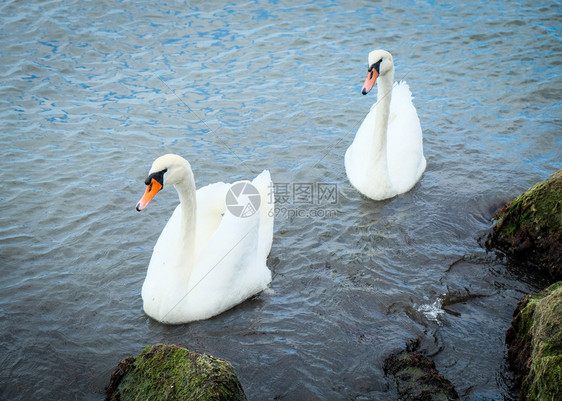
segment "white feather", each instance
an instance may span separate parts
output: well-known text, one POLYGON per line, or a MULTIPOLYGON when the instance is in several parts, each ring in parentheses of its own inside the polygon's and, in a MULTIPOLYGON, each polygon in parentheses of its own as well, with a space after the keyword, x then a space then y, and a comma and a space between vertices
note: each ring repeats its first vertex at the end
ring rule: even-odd
POLYGON ((160 322, 175 324, 210 318, 227 310, 267 288, 271 280, 271 273, 265 263, 271 248, 273 235, 273 200, 266 195, 273 190, 269 171, 264 171, 251 182, 260 192, 261 203, 258 212, 249 217, 236 217, 226 207, 226 194, 233 184, 215 183, 197 190, 194 197, 195 186, 189 163, 177 155, 165 155, 155 161, 151 172, 167 169, 164 178, 164 186, 174 185, 180 195, 180 202, 162 232, 154 248, 142 290, 143 306, 146 313, 160 322), (193 218, 185 218, 184 214, 193 218))

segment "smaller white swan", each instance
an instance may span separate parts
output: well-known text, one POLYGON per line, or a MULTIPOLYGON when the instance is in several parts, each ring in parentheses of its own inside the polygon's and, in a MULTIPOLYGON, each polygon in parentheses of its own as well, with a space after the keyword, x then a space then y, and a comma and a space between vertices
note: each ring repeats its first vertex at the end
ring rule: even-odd
POLYGON ((162 232, 154 248, 142 289, 143 307, 147 315, 163 323, 176 324, 210 318, 231 308, 267 288, 271 280, 271 273, 265 262, 271 248, 273 235, 273 213, 272 184, 269 172, 265 170, 251 182, 241 181, 232 184, 216 183, 196 190, 190 163, 179 155, 167 154, 155 160, 145 182, 148 188, 136 207, 140 212, 163 187, 174 186, 179 194, 180 202, 162 232), (250 206, 258 206, 257 211, 250 206))
POLYGON ((362 194, 374 200, 383 200, 408 191, 418 182, 426 167, 426 160, 423 153, 422 131, 416 110, 412 103, 412 95, 406 82, 394 83, 394 65, 392 55, 385 50, 374 50, 368 56, 369 67, 368 75, 362 90, 362 94, 367 94, 377 81, 378 85, 377 100, 362 123, 353 142, 345 153, 345 167, 348 178, 353 186, 362 194))

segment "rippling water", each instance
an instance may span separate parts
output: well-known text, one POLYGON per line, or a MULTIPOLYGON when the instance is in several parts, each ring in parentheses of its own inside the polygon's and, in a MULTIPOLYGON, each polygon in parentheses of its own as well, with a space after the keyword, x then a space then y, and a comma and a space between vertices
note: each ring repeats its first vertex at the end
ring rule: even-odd
POLYGON ((0 236, 2 271, 0 278, 0 399, 101 399, 111 371, 118 361, 155 342, 174 343, 231 360, 250 400, 395 399, 395 386, 382 370, 384 358, 418 336, 441 372, 454 383, 462 399, 501 400, 509 397, 510 376, 505 370, 504 334, 518 299, 525 293, 540 289, 544 283, 482 248, 477 241, 498 206, 562 167, 560 39, 562 21, 558 2, 479 1, 453 5, 429 1, 334 2, 258 1, 229 6, 217 1, 193 3, 5 1, 0 5, 0 77, 1 155, 0 236), (166 327, 144 316, 140 292, 152 247, 178 199, 174 191, 166 191, 141 215, 133 209, 144 189, 143 181, 153 159, 166 152, 180 153, 192 162, 197 185, 249 177, 268 167, 275 181, 292 196, 298 183, 337 188, 334 203, 288 201, 278 213, 270 262, 274 276, 270 294, 263 294, 209 321, 166 327), (382 203, 364 199, 348 184, 343 165, 344 153, 375 97, 360 95, 370 49, 390 49, 396 62, 396 78, 408 80, 423 128, 427 170, 413 191, 382 203))

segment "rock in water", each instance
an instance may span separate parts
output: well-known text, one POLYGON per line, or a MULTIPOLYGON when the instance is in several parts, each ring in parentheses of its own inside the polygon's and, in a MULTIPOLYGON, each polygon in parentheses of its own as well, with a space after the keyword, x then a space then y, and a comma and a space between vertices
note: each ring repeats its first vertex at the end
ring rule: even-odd
POLYGON ((521 387, 519 400, 562 400, 562 281, 559 281, 540 293, 526 296, 520 301, 514 313, 514 318, 511 326, 506 333, 506 343, 508 347, 508 359, 515 374, 516 385, 521 387))
POLYGON ((401 401, 451 401, 459 398, 453 384, 439 373, 436 368, 434 362, 417 349, 419 345, 419 341, 414 341, 407 345, 406 350, 389 356, 385 361, 384 369, 386 374, 391 374, 394 376, 401 401))
POLYGON ((497 221, 486 243, 488 248, 494 247, 502 250, 510 255, 528 260, 547 269, 555 280, 562 279, 562 170, 559 170, 546 180, 537 184, 499 210, 493 218, 497 221))
POLYGON ((118 364, 111 377, 110 383, 106 390, 106 401, 150 400, 155 401, 187 400, 212 401, 246 401, 245 395, 232 366, 229 362, 208 355, 196 353, 175 345, 156 344, 145 348, 139 356, 128 358, 118 364))

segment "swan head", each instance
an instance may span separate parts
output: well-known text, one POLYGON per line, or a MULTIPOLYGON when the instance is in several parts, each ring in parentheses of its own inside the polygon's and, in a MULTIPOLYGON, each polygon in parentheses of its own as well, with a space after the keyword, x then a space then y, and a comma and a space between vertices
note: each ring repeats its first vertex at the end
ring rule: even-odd
POLYGON ((179 184, 188 178, 191 173, 191 168, 189 162, 179 155, 171 154, 167 154, 156 159, 153 163, 145 182, 147 186, 145 193, 136 206, 137 211, 142 211, 160 190, 167 186, 179 184))
MULTIPOLYGON (((365 95, 371 90, 379 76, 383 77, 387 75, 393 75, 394 66, 392 55, 388 52, 384 50, 374 50, 369 53, 368 58, 368 73, 367 78, 362 88, 362 94, 365 95)), ((391 81, 395 78, 392 76, 391 81)))

